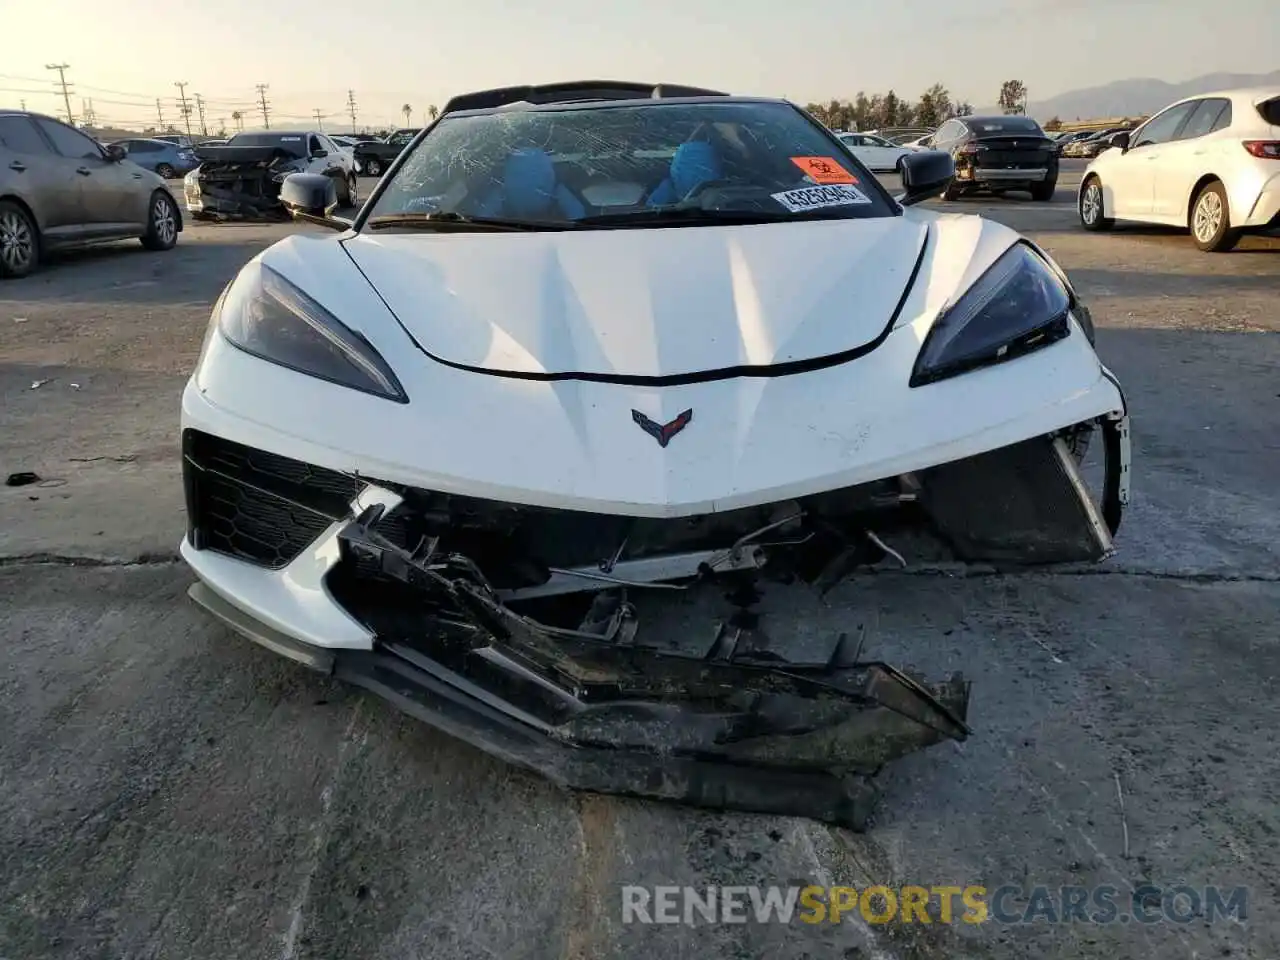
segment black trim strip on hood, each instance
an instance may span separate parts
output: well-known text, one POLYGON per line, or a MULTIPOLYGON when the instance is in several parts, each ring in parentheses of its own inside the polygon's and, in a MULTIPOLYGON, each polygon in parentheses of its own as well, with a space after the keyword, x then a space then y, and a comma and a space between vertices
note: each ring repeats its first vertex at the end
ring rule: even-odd
POLYGON ((506 371, 452 361, 436 355, 424 347, 401 320, 347 248, 343 240, 342 245, 352 263, 416 347, 430 359, 442 365, 462 371, 505 378, 541 382, 578 381, 635 386, 679 386, 741 377, 756 378, 772 378, 811 372, 843 364, 859 358, 878 348, 892 332, 919 275, 928 248, 932 227, 926 227, 925 236, 903 291, 886 325, 874 339, 863 345, 820 357, 765 365, 741 365, 687 373, 656 376, 576 372, 571 371, 554 373, 506 371))

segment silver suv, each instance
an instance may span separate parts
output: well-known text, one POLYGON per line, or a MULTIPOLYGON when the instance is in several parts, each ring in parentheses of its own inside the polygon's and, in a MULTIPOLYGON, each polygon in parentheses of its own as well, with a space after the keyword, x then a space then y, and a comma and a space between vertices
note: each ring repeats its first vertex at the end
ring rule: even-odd
POLYGON ((0 110, 0 278, 25 276, 35 270, 44 254, 57 249, 136 237, 150 250, 168 250, 175 246, 183 225, 179 208, 160 177, 125 159, 123 151, 106 148, 77 129, 47 116, 22 111, 0 110))

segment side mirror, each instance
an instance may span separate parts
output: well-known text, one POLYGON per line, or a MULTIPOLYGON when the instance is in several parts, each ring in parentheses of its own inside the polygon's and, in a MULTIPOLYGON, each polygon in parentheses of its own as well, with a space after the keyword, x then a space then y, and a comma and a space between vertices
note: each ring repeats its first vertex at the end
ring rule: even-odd
POLYGON ((346 221, 330 217, 338 202, 337 188, 333 178, 322 174, 297 173, 286 176, 281 185, 280 202, 294 220, 316 223, 336 229, 346 229, 350 224, 346 221))
POLYGON ((942 194, 952 182, 955 176, 955 163, 950 153, 929 149, 903 156, 899 164, 904 193, 896 199, 902 206, 910 206, 942 194))
POLYGON ((124 147, 119 144, 112 144, 106 147, 106 155, 109 160, 113 162, 121 162, 127 158, 127 153, 124 147))
POLYGON ((328 151, 322 148, 312 151, 311 156, 313 158, 324 158, 328 156, 328 151))
POLYGON ((1119 132, 1112 135, 1108 140, 1109 147, 1117 147, 1123 150, 1128 150, 1130 143, 1130 132, 1119 132))

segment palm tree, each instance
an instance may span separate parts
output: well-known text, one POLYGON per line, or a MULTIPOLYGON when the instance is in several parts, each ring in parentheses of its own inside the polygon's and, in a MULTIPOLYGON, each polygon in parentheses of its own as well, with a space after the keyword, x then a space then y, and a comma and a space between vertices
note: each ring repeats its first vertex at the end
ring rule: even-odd
POLYGON ((431 121, 436 120, 439 114, 439 110, 437 106, 432 103, 426 110, 431 121))
POLYGON ((405 123, 407 127, 410 122, 412 111, 412 106, 408 103, 404 103, 401 108, 401 112, 405 115, 405 123))
POLYGON ((243 129, 243 128, 241 111, 237 110, 232 112, 232 118, 235 123, 238 131, 243 129))

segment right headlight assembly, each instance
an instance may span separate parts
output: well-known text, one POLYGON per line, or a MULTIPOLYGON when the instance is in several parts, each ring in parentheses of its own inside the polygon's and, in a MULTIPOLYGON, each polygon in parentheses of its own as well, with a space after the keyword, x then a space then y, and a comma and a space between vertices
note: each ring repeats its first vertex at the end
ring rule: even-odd
POLYGON ((1014 359, 1064 338, 1070 333, 1069 311, 1072 303, 1072 294, 1055 271, 1026 243, 1018 243, 1005 252, 960 299, 941 313, 923 343, 909 382, 911 387, 925 385, 978 368, 1014 359))
POLYGON ((407 404, 408 396, 387 363, 364 337, 343 324, 329 311, 275 271, 257 261, 250 262, 224 293, 214 314, 219 332, 234 346, 263 360, 333 383, 407 404))

